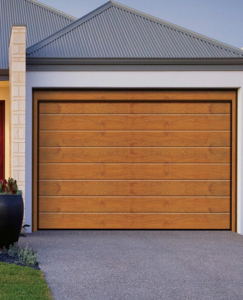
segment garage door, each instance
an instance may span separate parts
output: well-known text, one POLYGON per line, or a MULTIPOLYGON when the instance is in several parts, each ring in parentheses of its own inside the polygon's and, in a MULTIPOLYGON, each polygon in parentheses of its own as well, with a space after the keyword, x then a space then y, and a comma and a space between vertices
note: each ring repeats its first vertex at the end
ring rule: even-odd
POLYGON ((142 92, 137 91, 123 92, 90 92, 38 92, 36 114, 38 121, 37 128, 38 134, 37 181, 38 229, 45 229, 95 229, 232 229, 232 206, 233 188, 232 142, 234 133, 232 131, 232 100, 236 97, 234 92, 142 92))

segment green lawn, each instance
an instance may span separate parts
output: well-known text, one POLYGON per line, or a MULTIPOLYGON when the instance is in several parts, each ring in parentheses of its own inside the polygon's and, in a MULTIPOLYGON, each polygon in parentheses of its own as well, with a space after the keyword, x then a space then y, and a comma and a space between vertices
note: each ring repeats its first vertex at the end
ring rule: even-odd
POLYGON ((39 299, 48 300, 52 299, 51 293, 49 288, 41 271, 35 270, 29 267, 25 267, 19 266, 13 264, 1 263, 0 261, 0 299, 13 300, 32 300, 39 299))

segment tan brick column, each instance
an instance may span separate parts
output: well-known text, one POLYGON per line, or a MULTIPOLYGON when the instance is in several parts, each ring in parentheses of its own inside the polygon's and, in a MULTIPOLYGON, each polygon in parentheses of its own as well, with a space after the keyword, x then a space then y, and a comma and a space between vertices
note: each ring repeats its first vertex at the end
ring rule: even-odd
POLYGON ((26 80, 26 26, 13 26, 10 39, 9 50, 9 77, 10 99, 10 173, 13 178, 17 180, 19 189, 23 191, 23 199, 25 194, 25 126, 26 80))

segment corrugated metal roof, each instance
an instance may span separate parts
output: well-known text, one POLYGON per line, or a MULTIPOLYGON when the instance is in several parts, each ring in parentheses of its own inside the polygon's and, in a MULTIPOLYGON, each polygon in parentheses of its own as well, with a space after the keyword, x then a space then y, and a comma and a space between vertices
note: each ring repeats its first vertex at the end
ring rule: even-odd
POLYGON ((81 58, 200 58, 233 57, 243 57, 243 51, 239 49, 214 40, 167 22, 161 20, 142 13, 114 2, 110 1, 99 8, 51 36, 27 49, 27 57, 81 58))
POLYGON ((33 0, 0 0, 0 69, 8 69, 8 54, 9 50, 8 48, 12 25, 20 24, 27 26, 27 47, 28 47, 44 39, 54 33, 65 27, 77 19, 74 18, 50 7, 33 0))

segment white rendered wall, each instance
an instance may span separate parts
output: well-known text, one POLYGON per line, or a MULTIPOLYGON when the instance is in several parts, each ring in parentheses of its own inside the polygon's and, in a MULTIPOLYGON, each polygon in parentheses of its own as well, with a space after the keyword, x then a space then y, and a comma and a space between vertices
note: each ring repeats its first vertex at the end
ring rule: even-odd
POLYGON ((243 235, 243 218, 242 191, 243 179, 241 175, 243 171, 242 155, 243 143, 241 135, 243 129, 242 126, 243 107, 242 103, 243 95, 243 72, 224 71, 226 72, 207 71, 189 72, 179 71, 161 72, 158 71, 154 72, 27 72, 26 81, 26 209, 25 213, 27 224, 31 224, 32 206, 32 115, 32 89, 35 88, 162 88, 166 89, 173 88, 181 89, 183 88, 188 89, 190 88, 205 89, 209 88, 238 89, 238 160, 237 170, 238 174, 237 179, 237 232, 243 235))

